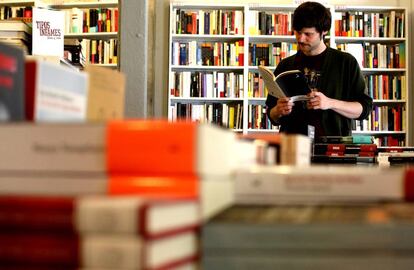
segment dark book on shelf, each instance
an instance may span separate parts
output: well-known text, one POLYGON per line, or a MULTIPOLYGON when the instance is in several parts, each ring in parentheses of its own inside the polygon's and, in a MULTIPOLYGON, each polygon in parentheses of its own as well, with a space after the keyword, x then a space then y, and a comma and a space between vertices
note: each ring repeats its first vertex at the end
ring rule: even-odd
POLYGON ((306 78, 303 73, 299 70, 292 70, 286 71, 281 73, 275 77, 271 70, 263 66, 258 67, 261 77, 262 77, 269 94, 275 97, 279 98, 286 97, 290 97, 292 101, 298 101, 309 100, 309 97, 307 96, 311 91, 310 87, 308 86, 306 78))
POLYGON ((24 82, 25 75, 24 52, 19 48, 2 43, 0 43, 0 122, 25 120, 25 89, 24 82))

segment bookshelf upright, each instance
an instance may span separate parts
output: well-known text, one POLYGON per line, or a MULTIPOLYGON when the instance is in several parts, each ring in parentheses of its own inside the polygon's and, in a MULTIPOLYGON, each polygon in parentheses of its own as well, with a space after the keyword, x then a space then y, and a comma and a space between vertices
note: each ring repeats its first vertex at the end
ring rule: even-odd
POLYGON ((372 113, 368 120, 357 121, 353 133, 373 135, 376 139, 377 144, 381 146, 394 145, 407 145, 409 137, 408 135, 409 125, 408 117, 411 106, 409 105, 410 95, 408 80, 409 75, 408 70, 409 49, 407 28, 408 24, 407 12, 405 8, 401 7, 359 6, 336 6, 334 11, 335 37, 336 46, 340 49, 350 52, 359 60, 366 82, 369 95, 373 98, 374 104, 372 113))

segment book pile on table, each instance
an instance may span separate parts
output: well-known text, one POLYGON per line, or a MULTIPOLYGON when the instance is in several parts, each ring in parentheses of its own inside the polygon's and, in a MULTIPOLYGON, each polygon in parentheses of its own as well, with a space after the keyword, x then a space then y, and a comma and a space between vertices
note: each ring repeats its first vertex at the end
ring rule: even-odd
POLYGON ((0 129, 0 150, 2 154, 0 161, 0 243, 0 267, 31 268, 74 269, 78 267, 101 269, 174 269, 180 267, 197 268, 199 253, 197 229, 202 221, 232 203, 234 182, 231 174, 239 165, 238 152, 244 159, 252 160, 255 153, 251 145, 239 142, 233 132, 216 127, 189 122, 170 123, 166 120, 115 120, 103 123, 3 123, 0 129), (154 228, 155 232, 148 232, 149 228, 154 228))
POLYGON ((377 145, 373 143, 373 136, 357 135, 351 136, 326 136, 315 138, 313 146, 312 163, 349 163, 353 164, 360 163, 371 164, 376 162, 377 151, 377 145))
POLYGON ((202 228, 202 269, 327 269, 412 269, 414 265, 414 255, 412 251, 414 247, 414 188, 414 170, 407 168, 388 168, 340 165, 314 166, 305 168, 288 166, 258 167, 242 170, 236 174, 236 203, 212 218, 202 228))

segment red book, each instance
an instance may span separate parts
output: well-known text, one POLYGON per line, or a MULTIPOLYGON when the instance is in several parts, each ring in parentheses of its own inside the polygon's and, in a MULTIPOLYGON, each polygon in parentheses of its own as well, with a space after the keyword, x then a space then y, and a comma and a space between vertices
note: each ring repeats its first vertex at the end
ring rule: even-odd
POLYGON ((199 195, 199 184, 198 177, 194 175, 125 175, 117 174, 110 177, 108 185, 108 193, 114 195, 128 195, 138 194, 150 198, 197 198, 199 195))
POLYGON ((89 234, 122 234, 139 235, 144 238, 159 238, 196 228, 199 224, 201 219, 200 205, 197 199, 147 199, 136 196, 84 196, 80 197, 64 196, 40 196, 18 195, 1 195, 0 200, 0 231, 33 232, 50 232, 89 234))
POLYGON ((325 155, 330 156, 344 156, 344 152, 342 151, 326 151, 325 155))
POLYGON ((52 266, 56 269, 74 268, 115 269, 140 269, 153 270, 170 269, 198 259, 198 236, 195 230, 174 234, 166 237, 155 239, 143 239, 138 236, 124 235, 87 235, 39 233, 0 233, 0 265, 7 265, 48 267, 52 266))
POLYGON ((211 126, 198 124, 194 122, 176 122, 172 123, 165 120, 138 120, 136 121, 113 121, 108 123, 107 138, 107 170, 114 174, 134 174, 147 175, 155 173, 157 175, 177 175, 228 174, 234 166, 234 153, 237 143, 234 132, 211 126))
POLYGON ((244 66, 244 40, 239 40, 238 42, 239 46, 238 51, 239 55, 238 53, 238 58, 239 66, 244 66))
POLYGON ((327 151, 331 151, 344 152, 346 148, 345 144, 328 144, 327 147, 327 151))
POLYGON ((377 150, 377 145, 375 144, 364 144, 360 145, 360 151, 363 152, 376 152, 377 150))

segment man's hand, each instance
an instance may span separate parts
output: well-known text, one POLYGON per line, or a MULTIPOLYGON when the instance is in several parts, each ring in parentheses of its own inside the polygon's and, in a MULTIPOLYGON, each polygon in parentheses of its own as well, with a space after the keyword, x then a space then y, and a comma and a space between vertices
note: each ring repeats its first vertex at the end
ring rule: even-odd
POLYGON ((331 99, 327 97, 321 92, 316 91, 312 91, 308 96, 312 98, 307 102, 307 108, 310 109, 319 109, 324 110, 331 109, 332 107, 332 99, 331 99))
POLYGON ((312 98, 307 102, 307 109, 317 109, 326 110, 330 109, 346 117, 351 119, 355 119, 359 117, 362 113, 363 109, 362 105, 358 102, 354 101, 344 101, 331 98, 325 96, 322 92, 316 91, 312 91, 308 96, 312 98))
POLYGON ((292 111, 292 107, 293 109, 294 103, 287 97, 283 97, 285 98, 279 98, 277 102, 277 105, 271 109, 270 115, 272 119, 276 121, 277 120, 281 117, 290 114, 292 111))

